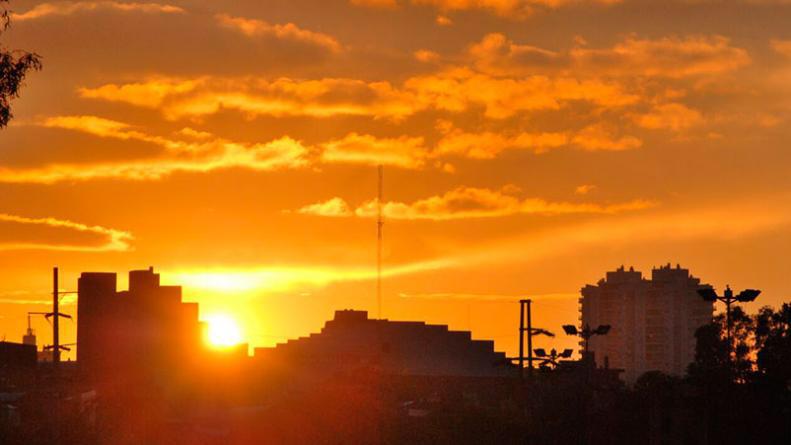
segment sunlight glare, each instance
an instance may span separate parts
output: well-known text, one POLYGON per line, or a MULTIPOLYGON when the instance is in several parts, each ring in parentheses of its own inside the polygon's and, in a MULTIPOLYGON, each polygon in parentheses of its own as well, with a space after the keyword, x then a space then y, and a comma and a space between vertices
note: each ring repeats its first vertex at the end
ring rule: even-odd
POLYGON ((236 320, 229 316, 225 315, 213 315, 205 318, 205 320, 208 324, 207 340, 210 345, 218 348, 231 347, 242 343, 242 333, 236 320))

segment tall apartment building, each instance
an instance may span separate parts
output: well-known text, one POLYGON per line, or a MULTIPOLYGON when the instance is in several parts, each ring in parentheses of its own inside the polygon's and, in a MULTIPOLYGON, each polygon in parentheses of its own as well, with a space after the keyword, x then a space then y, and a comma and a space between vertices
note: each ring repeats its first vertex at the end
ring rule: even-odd
POLYGON ((129 272, 129 291, 117 291, 117 277, 115 273, 83 273, 78 281, 77 360, 81 369, 85 374, 99 379, 116 377, 120 374, 142 377, 151 373, 160 373, 179 368, 191 357, 200 346, 203 327, 198 319, 198 305, 194 303, 183 303, 181 286, 160 286, 159 274, 149 269, 129 272))
POLYGON ((590 339, 589 349, 594 355, 597 365, 602 366, 607 359, 610 367, 623 369, 626 383, 634 383, 644 372, 656 370, 675 375, 683 375, 694 358, 695 344, 695 331, 701 326, 711 322, 713 315, 713 303, 704 301, 697 293, 698 289, 711 286, 701 285, 700 280, 678 265, 674 268, 670 264, 654 269, 650 280, 644 278, 640 272, 622 267, 609 273, 595 285, 587 285, 581 289, 581 325, 594 328, 600 325, 610 325, 612 330, 605 336, 595 336, 590 339))

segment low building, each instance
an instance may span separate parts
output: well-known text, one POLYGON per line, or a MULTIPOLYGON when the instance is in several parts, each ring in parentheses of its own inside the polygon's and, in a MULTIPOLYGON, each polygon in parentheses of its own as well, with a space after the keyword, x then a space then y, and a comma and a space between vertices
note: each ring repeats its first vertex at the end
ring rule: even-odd
POLYGON ((370 319, 366 311, 336 311, 334 319, 327 322, 321 332, 269 348, 256 348, 255 359, 260 362, 288 363, 297 367, 328 373, 364 367, 376 368, 386 374, 406 376, 493 377, 514 376, 516 368, 509 363, 504 353, 495 351, 493 340, 473 340, 469 331, 452 331, 443 325, 433 325, 415 321, 395 321, 370 319))
POLYGON ((35 368, 37 363, 37 353, 35 345, 22 344, 0 341, 0 370, 16 370, 30 368, 35 368))

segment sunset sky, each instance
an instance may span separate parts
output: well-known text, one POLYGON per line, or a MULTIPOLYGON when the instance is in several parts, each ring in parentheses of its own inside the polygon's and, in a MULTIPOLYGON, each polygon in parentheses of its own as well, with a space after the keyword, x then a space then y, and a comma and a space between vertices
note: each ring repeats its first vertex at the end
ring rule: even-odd
MULTIPOLYGON (((561 334, 560 324, 577 322, 578 290, 624 263, 650 275, 651 267, 677 262, 720 290, 727 285, 764 289, 757 305, 777 305, 791 295, 788 257, 791 246, 791 0, 267 0, 134 2, 108 1, 13 1, 12 28, 0 38, 4 46, 38 52, 45 69, 29 76, 9 128, 0 131, 0 337, 21 341, 28 310, 46 311, 52 265, 61 266, 63 290, 74 290, 80 271, 118 271, 126 288, 126 270, 155 266, 166 284, 184 284, 186 300, 200 302, 202 317, 233 317, 250 343, 261 347, 318 330, 337 308, 375 309, 377 164, 385 165, 384 317, 446 324, 495 341, 498 349, 515 353, 519 297, 534 297, 535 324, 561 334)), ((64 343, 74 342, 76 323, 63 322, 64 343)), ((50 328, 38 318, 39 343, 49 343, 50 328)), ((537 346, 570 347, 575 341, 561 337, 537 346)), ((73 298, 67 297, 65 311, 76 314, 73 298)))

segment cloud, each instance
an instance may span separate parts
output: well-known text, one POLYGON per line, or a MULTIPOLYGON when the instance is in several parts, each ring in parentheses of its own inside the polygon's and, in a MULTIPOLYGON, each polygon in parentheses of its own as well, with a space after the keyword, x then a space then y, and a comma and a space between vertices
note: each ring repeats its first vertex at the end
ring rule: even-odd
POLYGON ((572 142, 587 151, 619 151, 635 149, 642 146, 642 141, 634 136, 615 136, 611 128, 604 124, 593 124, 581 130, 572 138, 572 142))
POLYGON ((482 10, 490 12, 499 16, 514 19, 524 19, 531 16, 536 10, 555 9, 571 4, 581 3, 608 4, 618 3, 622 0, 400 0, 349 0, 351 4, 362 6, 393 9, 402 4, 409 3, 416 5, 427 5, 446 12, 453 11, 482 10))
MULTIPOLYGON (((568 214, 611 214, 644 209, 656 206, 654 202, 643 200, 636 200, 624 203, 607 205, 587 203, 552 202, 537 198, 519 198, 502 190, 498 191, 483 188, 461 187, 445 193, 409 203, 397 202, 382 202, 382 212, 387 219, 396 220, 427 220, 440 221, 477 218, 488 218, 518 215, 535 215, 550 216, 568 214)), ((302 207, 298 212, 320 216, 351 216, 350 207, 340 198, 334 198, 325 202, 302 207)), ((368 201, 355 209, 352 213, 358 217, 370 218, 377 216, 378 206, 376 201, 368 201)))
POLYGON ((725 73, 741 68, 751 63, 751 59, 746 50, 731 45, 727 37, 716 35, 709 36, 699 35, 680 37, 673 36, 650 40, 632 36, 610 48, 594 49, 579 47, 571 50, 570 55, 573 65, 600 75, 654 76, 674 78, 725 73))
POLYGON ((335 38, 329 35, 303 29, 292 23, 280 24, 271 24, 265 21, 240 17, 235 17, 225 14, 218 14, 215 18, 221 26, 234 30, 252 38, 267 37, 298 42, 320 47, 334 53, 342 52, 342 46, 335 38))
POLYGON ((156 77, 143 82, 127 84, 108 84, 93 88, 80 88, 79 93, 82 97, 130 104, 160 110, 167 118, 172 120, 210 115, 226 110, 238 111, 250 117, 265 115, 278 117, 291 116, 304 116, 320 118, 348 115, 354 115, 399 118, 414 114, 416 106, 410 93, 398 90, 388 82, 366 82, 361 80, 328 78, 315 80, 303 80, 284 78, 270 80, 253 77, 227 78, 205 76, 192 79, 156 77))
POLYGON ((44 250, 98 252, 127 251, 131 248, 129 243, 133 238, 129 232, 97 226, 91 226, 80 223, 48 217, 42 218, 32 218, 8 214, 0 212, 0 226, 7 226, 0 237, 0 250, 44 250))
POLYGON ((593 124, 578 131, 533 133, 523 132, 513 134, 489 132, 471 133, 455 128, 446 131, 443 137, 439 141, 433 155, 438 157, 442 156, 455 155, 473 159, 494 159, 506 150, 529 150, 538 154, 543 153, 551 149, 567 146, 576 146, 586 151, 617 151, 635 149, 642 146, 642 141, 634 136, 616 136, 609 126, 602 124, 593 124))
POLYGON ((582 184, 584 185, 577 186, 575 189, 575 194, 578 195, 586 195, 588 194, 597 188, 597 186, 596 185, 588 184, 582 184))
POLYGON ((37 125, 49 128, 55 128, 77 131, 97 136, 122 140, 136 140, 161 146, 164 150, 160 157, 110 163, 78 164, 53 164, 38 168, 15 169, 0 166, 0 183, 42 183, 46 184, 64 181, 78 181, 109 178, 118 178, 136 180, 156 180, 176 172, 205 172, 236 167, 257 170, 272 170, 288 168, 299 168, 308 165, 309 148, 298 141, 286 136, 264 143, 240 143, 188 128, 180 131, 178 135, 185 139, 152 135, 134 129, 128 124, 95 116, 57 116, 44 119, 37 125))
POLYGON ((408 169, 421 169, 430 155, 422 137, 401 136, 393 138, 381 138, 366 134, 350 133, 344 137, 309 146, 287 136, 267 142, 257 143, 241 143, 219 137, 207 132, 185 127, 169 136, 153 135, 136 129, 130 124, 90 115, 76 116, 56 116, 44 118, 34 124, 42 127, 80 132, 103 138, 138 141, 155 145, 163 149, 159 155, 152 158, 119 161, 108 163, 71 164, 65 163, 49 165, 38 168, 20 168, 0 167, 0 183, 50 183, 115 178, 131 180, 157 180, 177 172, 204 173, 226 168, 242 168, 260 171, 303 168, 317 163, 343 164, 385 165, 408 169))
POLYGON ((195 147, 191 144, 181 143, 177 141, 161 137, 148 135, 146 133, 134 130, 129 124, 96 116, 86 115, 81 115, 77 116, 59 116, 49 117, 40 122, 39 125, 46 128, 57 128, 83 132, 99 137, 110 138, 124 140, 137 140, 151 143, 162 146, 169 149, 175 150, 187 147, 195 147))
POLYGON ((379 138, 369 135, 362 135, 355 133, 351 133, 341 139, 320 144, 322 149, 321 160, 326 163, 351 163, 371 165, 388 165, 411 169, 422 168, 427 152, 422 137, 413 137, 403 136, 396 138, 379 138))
POLYGON ((534 74, 538 72, 573 73, 586 76, 636 76, 681 78, 693 76, 720 74, 741 68, 751 63, 751 59, 746 50, 731 45, 729 38, 717 35, 694 35, 681 37, 673 36, 654 39, 642 39, 633 35, 609 48, 590 48, 578 46, 566 51, 553 51, 529 45, 516 43, 499 33, 487 34, 480 42, 469 47, 468 56, 472 64, 481 72, 499 76, 518 76, 534 74))
POLYGON ((301 167, 308 164, 304 157, 308 149, 298 141, 288 137, 283 137, 266 143, 244 144, 229 142, 222 144, 222 149, 218 152, 206 154, 196 157, 181 157, 177 156, 110 163, 82 164, 52 164, 44 167, 18 169, 0 168, 0 183, 28 183, 49 184, 66 181, 84 181, 102 179, 149 180, 158 180, 177 172, 203 173, 232 168, 241 168, 259 171, 267 171, 301 167))
POLYGON ((641 127, 651 129, 666 129, 674 131, 681 131, 702 124, 704 121, 702 114, 698 111, 679 103, 668 103, 655 106, 649 113, 636 115, 633 118, 634 122, 641 127))
POLYGON ((82 98, 99 99, 114 102, 122 102, 141 107, 154 108, 160 107, 166 100, 179 95, 191 93, 195 91, 206 82, 206 78, 184 79, 157 77, 144 82, 119 85, 113 84, 107 84, 97 88, 79 88, 78 93, 82 98))
MULTIPOLYGON (((529 263, 601 246, 609 248, 637 245, 641 243, 659 241, 663 243, 694 240, 725 240, 738 239, 791 225, 789 195, 772 197, 762 201, 715 203, 708 207, 694 206, 693 208, 646 212, 615 218, 603 218, 557 227, 548 232, 525 232, 522 236, 510 237, 506 240, 474 245, 465 242, 461 248, 444 256, 405 265, 385 269, 383 274, 410 274, 445 269, 463 270, 472 267, 518 262, 529 263), (744 218, 731 218, 733 214, 749 215, 744 218)), ((375 271, 368 274, 371 279, 375 277, 375 271)), ((445 294, 438 294, 437 298, 444 298, 445 294)), ((556 298, 564 298, 561 293, 556 298)))
POLYGON ((444 15, 438 15, 435 20, 435 23, 440 26, 451 26, 454 24, 453 20, 448 17, 444 15))
POLYGON ((537 133, 522 132, 514 135, 490 132, 473 133, 464 131, 456 128, 445 131, 444 136, 440 139, 434 152, 434 156, 455 155, 463 156, 472 159, 494 159, 503 151, 512 149, 525 150, 541 153, 551 149, 564 146, 569 143, 569 136, 563 133, 553 133, 549 132, 537 133))
POLYGON ((571 77, 551 77, 538 75, 519 78, 500 78, 462 68, 453 68, 434 75, 412 77, 405 82, 405 89, 415 94, 418 103, 440 110, 454 112, 466 111, 474 107, 482 107, 486 117, 493 119, 502 119, 510 117, 520 112, 542 110, 557 110, 573 102, 581 101, 604 107, 620 107, 636 103, 640 97, 625 92, 620 85, 593 79, 589 80, 581 80, 571 77))
POLYGON ((264 116, 284 117, 295 116, 326 118, 337 116, 365 116, 398 120, 425 110, 460 112, 482 107, 486 116, 493 119, 503 119, 524 111, 557 110, 573 102, 585 102, 604 107, 621 107, 639 102, 639 96, 625 92, 619 84, 594 79, 580 80, 570 77, 531 76, 517 79, 495 77, 463 68, 451 68, 435 74, 408 78, 401 87, 386 81, 373 82, 344 78, 328 78, 313 80, 282 78, 271 80, 254 77, 228 78, 206 76, 190 79, 156 77, 143 82, 124 84, 107 84, 92 88, 82 88, 78 90, 81 97, 123 103, 160 110, 170 120, 207 116, 226 110, 237 111, 249 117, 264 116))
POLYGON ((568 57, 560 53, 528 45, 516 44, 501 33, 492 33, 487 35, 479 42, 471 46, 468 53, 477 69, 484 72, 496 75, 534 74, 537 68, 560 67, 564 64, 568 64, 568 57))
POLYGON ((394 8, 398 6, 398 0, 349 0, 351 4, 361 6, 390 9, 394 8))
POLYGON ((242 168, 251 170, 264 171, 301 167, 307 162, 302 159, 307 149, 299 142, 286 136, 270 142, 245 145, 230 142, 221 152, 196 158, 168 157, 112 163, 82 164, 54 164, 38 168, 13 169, 9 168, 0 168, 0 183, 26 183, 49 184, 66 181, 84 181, 101 179, 158 180, 177 172, 203 173, 232 168, 242 168))
POLYGON ((421 62, 428 63, 435 62, 440 59, 440 55, 438 53, 428 50, 422 49, 414 52, 413 55, 415 59, 421 62))
POLYGON ((774 39, 770 41, 770 45, 774 51, 783 56, 787 58, 791 58, 791 40, 786 40, 774 39))
POLYGON ((343 199, 336 197, 323 202, 318 203, 305 206, 299 209, 297 212, 303 214, 313 215, 327 217, 349 217, 354 215, 354 213, 343 199))
POLYGON ((598 151, 627 150, 642 147, 642 141, 632 136, 617 137, 609 126, 602 124, 595 124, 578 131, 552 132, 539 132, 535 133, 525 132, 468 132, 454 127, 448 121, 439 121, 438 128, 443 134, 432 154, 436 157, 447 156, 461 156, 471 159, 494 159, 507 150, 528 150, 538 154, 554 149, 567 146, 575 146, 587 151, 598 151))
POLYGON ((50 16, 67 16, 78 13, 108 10, 106 11, 135 12, 153 14, 170 14, 183 13, 186 11, 179 7, 165 4, 151 3, 125 3, 113 1, 64 1, 60 2, 54 2, 42 3, 25 12, 12 14, 13 21, 25 21, 38 19, 50 16))

